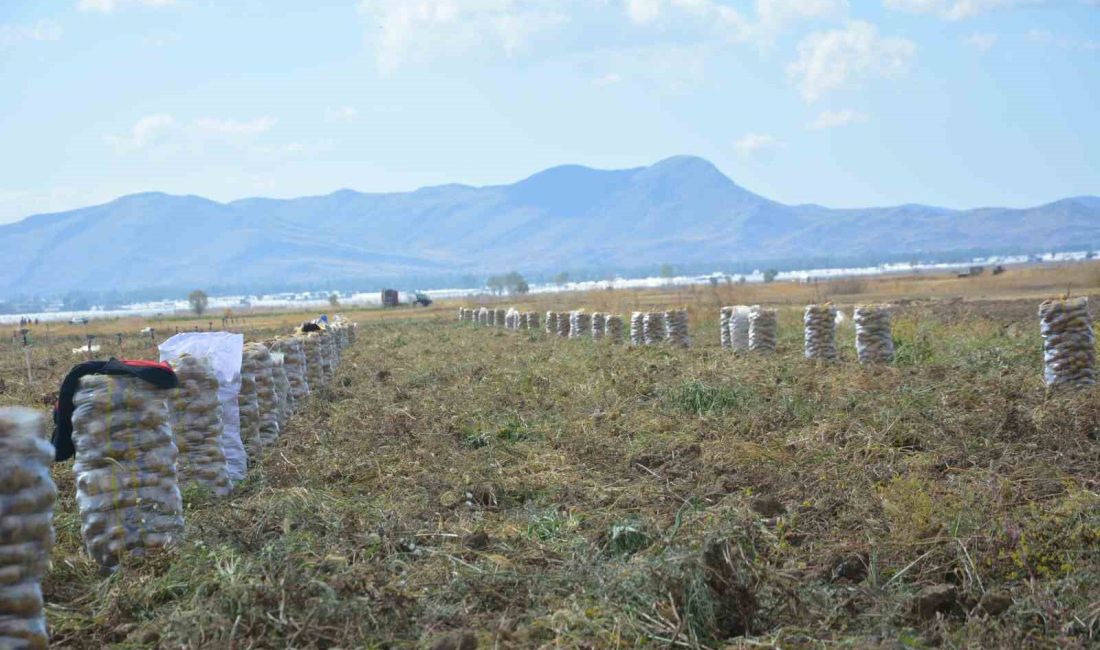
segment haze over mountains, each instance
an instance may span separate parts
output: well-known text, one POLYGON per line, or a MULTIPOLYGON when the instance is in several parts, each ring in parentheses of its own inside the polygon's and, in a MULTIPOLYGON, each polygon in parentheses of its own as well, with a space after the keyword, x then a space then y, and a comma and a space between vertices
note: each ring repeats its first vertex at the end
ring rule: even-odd
POLYGON ((324 196, 282 200, 256 198, 220 203, 200 197, 149 193, 126 196, 104 205, 32 217, 0 228, 0 254, 8 266, 0 284, 0 296, 112 290, 265 287, 323 287, 502 272, 546 273, 579 268, 629 269, 661 264, 714 264, 714 268, 784 259, 871 259, 972 250, 1038 252, 1100 244, 1100 196, 1074 197, 1027 209, 983 208, 962 211, 919 205, 856 209, 831 209, 815 205, 788 206, 748 192, 702 158, 679 156, 643 168, 607 171, 575 166, 554 167, 511 185, 480 187, 445 185, 405 193, 369 194, 344 189, 324 196))

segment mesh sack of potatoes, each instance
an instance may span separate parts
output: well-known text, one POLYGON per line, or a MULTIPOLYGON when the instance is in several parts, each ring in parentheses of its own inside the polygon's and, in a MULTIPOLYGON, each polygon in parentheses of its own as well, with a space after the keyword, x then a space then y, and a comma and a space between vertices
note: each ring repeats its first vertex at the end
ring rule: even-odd
POLYGON ((260 431, 260 404, 258 395, 257 376, 262 372, 262 368, 254 355, 250 355, 246 345, 242 355, 240 387, 238 399, 241 440, 249 457, 253 457, 259 451, 260 431))
POLYGON ((328 385, 334 375, 335 369, 335 361, 332 354, 331 345, 331 339, 328 332, 323 330, 317 333, 320 341, 319 347, 321 355, 320 360, 322 373, 322 381, 323 385, 328 385))
POLYGON ((296 336, 277 339, 274 344, 274 349, 284 355, 284 367, 289 385, 288 402, 289 410, 292 415, 298 408, 300 402, 308 396, 309 390, 307 380, 306 361, 303 337, 296 336))
POLYGON ((624 327, 623 317, 619 315, 607 315, 605 319, 604 338, 614 344, 619 344, 623 343, 624 327))
POLYGON ((742 305, 734 307, 730 317, 729 330, 731 346, 734 351, 745 351, 749 350, 750 338, 750 325, 749 316, 751 312, 751 307, 742 305))
POLYGON ((836 337, 836 331, 837 309, 831 304, 813 304, 807 306, 804 311, 804 354, 806 359, 833 362, 837 360, 836 337))
POLYGON ((505 322, 507 314, 507 310, 502 308, 494 309, 495 316, 494 325, 501 328, 505 327, 505 322))
POLYGON ((464 308, 460 308, 459 307, 457 317, 458 315, 458 321, 463 323, 466 319, 466 309, 464 308))
POLYGON ((547 311, 545 321, 545 331, 549 334, 557 334, 559 314, 553 311, 547 311))
POLYGON ((178 482, 181 486, 198 485, 208 489, 218 496, 228 495, 232 488, 226 457, 221 445, 223 432, 222 409, 218 398, 219 382, 210 359, 183 354, 170 362, 179 382, 178 388, 172 390, 169 399, 169 414, 172 432, 178 452, 177 466, 178 482))
POLYGON ((0 536, 0 648, 48 648, 48 639, 41 583, 49 567, 50 555, 54 544, 53 509, 57 494, 49 469, 54 457, 54 450, 47 436, 44 417, 38 412, 27 408, 1 408, 0 413, 0 536))
POLYGON ((640 346, 645 344, 644 328, 645 312, 633 312, 631 318, 630 338, 632 346, 640 346))
POLYGON ((580 338, 591 337, 592 333, 592 315, 582 311, 573 311, 570 316, 570 338, 580 338))
POLYGON ((893 362, 895 353, 892 335, 891 312, 888 305, 861 305, 854 308, 853 320, 855 324, 857 354, 860 362, 864 364, 885 364, 893 362))
POLYGON ((599 340, 604 339, 606 323, 606 315, 600 312, 592 313, 591 335, 594 340, 599 340))
POLYGON ((340 350, 336 343, 337 339, 336 333, 330 329, 322 330, 322 336, 326 343, 326 352, 329 365, 326 371, 330 380, 340 362, 340 350))
POLYGON ((755 352, 775 352, 777 347, 778 327, 777 311, 773 309, 764 308, 757 305, 752 307, 748 314, 748 349, 755 352))
POLYGON ((277 395, 274 380, 273 367, 274 363, 270 352, 267 347, 259 343, 247 343, 244 349, 245 358, 252 357, 255 363, 255 382, 259 413, 258 417, 259 427, 258 448, 264 448, 276 442, 280 433, 277 395))
POLYGON ((532 331, 537 331, 540 327, 540 318, 538 312, 529 312, 525 315, 527 316, 528 329, 532 331))
POLYGON ((139 555, 150 549, 163 548, 180 539, 184 532, 184 520, 176 468, 178 454, 169 420, 166 392, 138 378, 122 376, 90 375, 81 378, 75 395, 72 420, 75 461, 73 467, 84 542, 91 556, 104 568, 114 569, 125 552, 139 555))
POLYGON ((690 341, 688 315, 685 309, 671 310, 664 312, 664 316, 666 332, 666 341, 671 345, 685 348, 690 347, 690 341))
POLYGON ((322 355, 321 340, 317 332, 312 332, 307 334, 302 334, 303 345, 306 361, 307 383, 311 392, 318 390, 324 386, 324 374, 322 366, 322 355))
POLYGON ((644 340, 646 345, 657 345, 663 343, 666 337, 666 332, 664 312, 646 312, 643 320, 644 340))
POLYGON ((557 333, 559 337, 569 337, 571 331, 572 313, 559 313, 557 324, 557 333))
MULTIPOLYGON (((294 394, 291 375, 297 367, 297 360, 285 342, 285 339, 280 338, 273 340, 269 346, 273 357, 278 354, 281 358, 281 365, 283 376, 286 382, 280 393, 281 404, 283 412, 283 416, 287 419, 292 416, 296 409, 297 400, 294 394)), ((276 376, 277 389, 280 385, 280 380, 276 376)))
POLYGON ((291 399, 288 376, 286 372, 285 361, 286 357, 284 353, 272 352, 272 372, 278 409, 277 409, 279 429, 281 433, 286 425, 291 413, 291 399))
POLYGON ((720 343, 722 348, 727 349, 732 348, 732 343, 730 326, 730 322, 734 308, 730 306, 720 308, 720 343))
POLYGON ((1050 388, 1094 385, 1096 381, 1095 370, 1094 336, 1087 298, 1081 298, 1044 301, 1039 307, 1040 329, 1043 340, 1044 366, 1044 381, 1050 388))

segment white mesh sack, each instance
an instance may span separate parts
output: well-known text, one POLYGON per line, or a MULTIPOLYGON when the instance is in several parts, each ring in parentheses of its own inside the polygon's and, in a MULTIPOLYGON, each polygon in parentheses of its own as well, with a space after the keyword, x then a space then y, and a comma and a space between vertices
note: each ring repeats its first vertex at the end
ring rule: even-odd
POLYGON ((529 330, 529 315, 527 312, 523 312, 518 315, 518 325, 517 329, 524 331, 529 330))
POLYGON ((507 312, 504 308, 499 308, 494 310, 495 315, 494 324, 497 327, 505 328, 505 321, 507 312))
POLYGON ((806 306, 804 313, 804 354, 806 359, 833 362, 837 361, 836 336, 837 309, 831 304, 815 305, 806 306))
POLYGON ((283 337, 275 339, 271 348, 273 354, 277 353, 282 355, 283 360, 282 367, 287 382, 284 400, 284 409, 287 419, 297 411, 299 401, 304 399, 306 390, 305 383, 304 356, 300 356, 300 341, 292 337, 283 337))
POLYGON ((322 380, 322 385, 328 385, 333 377, 335 370, 335 360, 332 354, 331 337, 327 331, 323 330, 317 333, 320 341, 322 380))
POLYGON ((218 400, 221 406, 222 434, 220 442, 231 480, 237 483, 245 479, 247 472, 247 456, 242 439, 239 405, 239 395, 241 387, 241 370, 244 340, 242 334, 227 332, 199 332, 195 333, 181 333, 170 338, 158 346, 161 361, 169 362, 185 354, 210 360, 218 382, 218 400))
POLYGON ((643 320, 644 336, 645 345, 658 345, 665 341, 666 333, 664 312, 646 312, 643 320))
POLYGON ((1043 339, 1044 365, 1044 381, 1050 387, 1090 386, 1096 383, 1095 365, 1094 338, 1087 297, 1063 300, 1049 300, 1042 303, 1039 308, 1040 328, 1043 339))
POLYGON ((605 326, 604 337, 613 344, 621 344, 623 341, 624 328, 623 317, 619 315, 607 315, 605 321, 605 326))
POLYGON ((855 308, 853 316, 856 332, 856 345, 859 361, 864 364, 886 364, 894 361, 894 345, 892 337, 891 312, 888 305, 860 305, 855 308))
POLYGON ((540 320, 538 312, 527 312, 527 319, 528 329, 532 331, 537 331, 540 327, 540 320))
POLYGON ((777 311, 773 309, 764 308, 757 305, 751 308, 748 315, 749 330, 748 335, 749 340, 748 349, 752 351, 770 353, 775 352, 777 347, 778 327, 777 311))
POLYGON ((73 434, 77 499, 82 521, 82 535, 88 551, 101 566, 110 569, 116 567, 123 553, 143 554, 148 549, 162 548, 180 539, 184 532, 184 521, 176 468, 178 454, 169 422, 166 392, 138 378, 122 376, 90 375, 81 378, 74 397, 73 434))
POLYGON ((545 331, 550 334, 557 334, 559 315, 556 311, 546 311, 545 327, 545 331))
POLYGON ((260 403, 258 393, 257 376, 263 372, 262 366, 254 354, 250 354, 246 345, 242 355, 242 360, 240 378, 240 390, 238 396, 241 438, 249 457, 254 458, 261 448, 260 439, 260 403))
POLYGON ((569 337, 571 330, 571 325, 572 313, 559 313, 557 324, 557 333, 559 337, 569 337))
POLYGON ((606 315, 600 312, 592 313, 591 335, 594 340, 600 340, 604 338, 606 325, 606 315))
POLYGON ((263 448, 275 443, 280 433, 279 424, 278 404, 274 380, 273 365, 273 360, 267 347, 260 343, 247 343, 245 347, 245 358, 253 357, 256 363, 255 380, 259 412, 259 447, 263 448))
POLYGON ((749 316, 751 312, 751 308, 747 306, 734 306, 730 316, 729 329, 730 344, 734 351, 745 351, 749 349, 750 345, 750 325, 749 316))
POLYGON ((179 382, 179 387, 171 391, 169 402, 169 414, 173 437, 178 451, 177 468, 178 480, 180 487, 195 484, 210 490, 218 496, 228 495, 232 488, 227 461, 221 445, 223 431, 221 405, 218 398, 219 383, 210 359, 185 354, 170 361, 179 382))
POLYGON ((666 332, 666 341, 671 345, 685 348, 690 347, 690 340, 688 319, 688 315, 685 309, 671 310, 664 312, 664 316, 666 332))
POLYGON ((575 311, 570 313, 570 327, 569 338, 582 338, 591 337, 592 333, 592 319, 591 315, 583 311, 575 311))
POLYGON ((727 349, 732 347, 730 327, 730 321, 733 310, 732 306, 721 307, 720 316, 720 343, 722 348, 727 349))
POLYGON ((54 457, 54 451, 46 432, 45 420, 39 412, 26 408, 1 408, 0 413, 0 536, 0 648, 44 649, 49 646, 41 583, 49 567, 50 557, 54 544, 53 509, 57 494, 49 469, 54 457))
POLYGON ((291 400, 289 381, 285 365, 285 353, 272 352, 272 374, 274 383, 277 408, 279 431, 282 432, 285 428, 290 416, 291 400))
POLYGON ((631 325, 630 334, 631 344, 635 346, 640 346, 645 344, 644 326, 645 312, 633 312, 631 318, 631 325))

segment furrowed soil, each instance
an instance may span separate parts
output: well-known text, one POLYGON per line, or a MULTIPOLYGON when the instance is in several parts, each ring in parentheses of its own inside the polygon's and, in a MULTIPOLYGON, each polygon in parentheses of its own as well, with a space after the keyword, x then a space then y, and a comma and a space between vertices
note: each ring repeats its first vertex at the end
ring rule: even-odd
POLYGON ((1042 383, 1036 302, 910 304, 895 315, 896 365, 863 369, 856 362, 850 321, 840 327, 841 363, 829 367, 803 360, 799 309, 781 309, 780 354, 740 357, 718 347, 717 311, 701 307, 692 313, 693 349, 635 348, 494 329, 437 318, 364 322, 331 386, 314 397, 229 499, 186 493, 187 541, 166 554, 128 562, 114 577, 102 578, 82 548, 69 466, 58 466, 57 547, 45 590, 53 642, 57 647, 326 647, 821 647, 1094 647, 1100 639, 1100 407, 1095 390, 1049 395, 1042 383))

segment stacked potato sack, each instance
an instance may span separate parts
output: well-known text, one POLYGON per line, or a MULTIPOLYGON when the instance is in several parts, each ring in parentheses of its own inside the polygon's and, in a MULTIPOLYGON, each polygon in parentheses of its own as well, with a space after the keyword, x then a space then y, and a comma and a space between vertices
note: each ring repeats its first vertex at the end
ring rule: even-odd
POLYGON ((635 346, 640 346, 645 344, 644 327, 645 312, 633 312, 631 318, 631 328, 630 330, 631 344, 635 346))
POLYGON ((495 318, 494 323, 496 327, 505 327, 505 321, 507 313, 507 309, 499 308, 495 310, 495 318))
POLYGON ((778 323, 776 310, 756 306, 751 307, 748 316, 748 349, 755 352, 762 352, 771 353, 776 351, 778 323))
POLYGON ((326 343, 326 349, 328 364, 324 369, 326 373, 326 379, 331 380, 339 363, 340 357, 340 353, 336 341, 336 334, 330 330, 322 330, 322 336, 326 343))
MULTIPOLYGON (((259 452, 260 428, 260 403, 258 395, 257 375, 263 371, 260 363, 254 356, 249 354, 247 344, 242 354, 241 377, 241 384, 238 396, 239 416, 241 440, 247 452, 250 457, 259 452)), ((320 365, 318 361, 317 367, 319 372, 320 365)), ((319 346, 319 338, 315 344, 319 346)))
POLYGON ((320 341, 322 377, 324 385, 328 385, 332 380, 335 370, 335 360, 332 353, 331 337, 329 333, 323 330, 318 333, 320 341))
POLYGON ((48 470, 54 458, 54 451, 46 434, 44 417, 35 410, 23 408, 0 408, 0 509, 2 525, 0 529, 0 648, 48 648, 48 638, 43 599, 40 584, 49 566, 50 554, 54 545, 53 512, 57 491, 48 470))
POLYGON ((184 520, 176 469, 178 452, 173 439, 165 393, 138 378, 121 376, 91 375, 81 378, 74 397, 73 434, 77 499, 82 520, 82 535, 89 553, 103 568, 114 569, 125 551, 141 555, 145 550, 165 547, 183 536, 184 520))
POLYGON ((613 344, 621 344, 623 341, 624 328, 623 317, 619 315, 607 315, 605 321, 604 337, 613 344))
POLYGON ((285 354, 277 352, 272 352, 272 373, 277 405, 278 424, 280 433, 284 430, 291 414, 291 399, 289 381, 285 365, 285 354))
POLYGON ((730 317, 729 326, 729 334, 731 346, 734 351, 745 351, 749 349, 750 345, 750 323, 749 316, 751 312, 751 308, 742 305, 733 307, 730 317))
POLYGON ((557 333, 559 337, 569 337, 571 330, 572 313, 559 313, 557 324, 557 333))
POLYGON ((1049 300, 1042 303, 1039 309, 1044 356, 1044 380, 1049 387, 1087 386, 1096 384, 1094 344, 1094 337, 1087 299, 1082 297, 1068 300, 1049 300))
POLYGON ((570 327, 569 338, 578 338, 591 337, 592 333, 592 316, 586 312, 578 310, 570 313, 570 327))
POLYGON ((540 318, 538 312, 528 312, 527 317, 528 329, 532 331, 537 331, 540 327, 540 318))
POLYGON ((550 334, 556 334, 558 329, 559 313, 552 311, 547 311, 546 314, 545 327, 545 331, 550 334))
POLYGON ((274 343, 272 349, 284 355, 284 371, 286 375, 289 387, 287 398, 288 413, 292 414, 297 410, 298 402, 308 396, 309 390, 306 380, 305 359, 302 338, 297 336, 277 339, 274 343))
POLYGON ((348 346, 355 345, 358 327, 358 322, 352 322, 348 324, 348 346))
POLYGON ((225 456, 220 441, 223 434, 223 425, 218 394, 219 383, 211 362, 206 358, 183 355, 171 362, 180 386, 172 391, 169 413, 172 431, 178 451, 177 472, 179 485, 195 484, 209 489, 219 496, 229 495, 232 487, 225 456))
POLYGON ((665 320, 663 312, 646 312, 643 320, 644 340, 646 345, 657 345, 663 342, 666 336, 665 320))
POLYGON ((459 322, 464 322, 465 320, 465 308, 459 308, 457 313, 457 317, 459 322))
POLYGON ((311 392, 316 391, 323 387, 324 383, 324 376, 322 368, 322 362, 321 341, 319 336, 316 332, 301 335, 306 364, 305 365, 307 384, 311 392))
POLYGON ((666 334, 666 340, 670 345, 686 348, 690 347, 690 339, 689 332, 688 315, 685 309, 665 311, 663 315, 665 320, 666 334))
POLYGON ((734 308, 730 306, 721 307, 720 316, 720 344, 723 349, 728 349, 732 347, 732 340, 731 336, 730 323, 734 308))
POLYGON ((251 357, 255 365, 256 370, 254 375, 259 409, 259 448, 264 448, 276 442, 280 433, 277 395, 274 381, 273 360, 267 347, 259 343, 247 343, 244 348, 244 355, 246 359, 251 357))
POLYGON ((806 359, 834 362, 837 360, 836 338, 836 329, 837 309, 829 303, 822 305, 808 305, 804 312, 804 335, 805 347, 804 354, 806 359))
POLYGON ((600 340, 604 338, 606 325, 606 314, 598 312, 593 314, 592 315, 592 324, 591 328, 592 338, 595 340, 600 340))
POLYGON ((864 364, 884 364, 891 363, 894 359, 894 346, 892 335, 891 317, 889 307, 885 305, 860 305, 855 308, 853 318, 856 330, 856 347, 860 362, 864 364))

